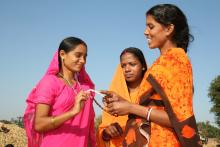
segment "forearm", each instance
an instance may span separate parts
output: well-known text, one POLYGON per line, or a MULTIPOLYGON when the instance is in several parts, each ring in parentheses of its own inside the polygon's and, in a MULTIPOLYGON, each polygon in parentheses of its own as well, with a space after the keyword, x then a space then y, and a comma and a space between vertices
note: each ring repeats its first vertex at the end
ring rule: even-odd
MULTIPOLYGON (((151 112, 149 117, 149 121, 151 121, 157 124, 168 127, 172 127, 167 112, 163 110, 158 110, 160 109, 153 108, 151 112)), ((135 104, 132 104, 131 106, 130 113, 137 115, 146 119, 147 115, 147 108, 143 106, 135 104)))
POLYGON ((147 111, 146 107, 136 104, 131 104, 129 111, 129 113, 137 115, 141 117, 146 118, 147 111))
POLYGON ((165 110, 153 109, 152 110, 150 116, 150 121, 152 121, 157 124, 168 127, 171 127, 172 129, 172 126, 168 115, 166 111, 165 110))
POLYGON ((77 113, 73 111, 70 111, 66 112, 60 115, 54 116, 36 116, 35 121, 35 130, 39 132, 45 132, 56 128, 63 124, 64 122, 70 119, 77 114, 77 113))

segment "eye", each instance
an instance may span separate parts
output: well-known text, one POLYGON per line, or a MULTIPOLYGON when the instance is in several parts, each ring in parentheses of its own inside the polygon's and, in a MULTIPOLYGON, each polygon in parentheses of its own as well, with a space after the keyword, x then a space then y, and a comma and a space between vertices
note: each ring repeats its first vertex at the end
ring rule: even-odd
POLYGON ((133 67, 137 65, 137 63, 135 62, 130 62, 129 65, 133 67))
POLYGON ((81 56, 81 54, 79 53, 75 53, 75 56, 78 58, 82 57, 81 56))
POLYGON ((148 24, 148 27, 151 31, 154 27, 154 25, 152 24, 148 24))
POLYGON ((126 64, 121 64, 121 67, 124 68, 125 68, 126 64))

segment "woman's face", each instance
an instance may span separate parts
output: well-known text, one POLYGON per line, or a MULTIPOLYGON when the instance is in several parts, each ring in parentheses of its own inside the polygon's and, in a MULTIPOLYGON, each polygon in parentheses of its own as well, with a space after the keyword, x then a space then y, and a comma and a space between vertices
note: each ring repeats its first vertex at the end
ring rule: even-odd
POLYGON ((154 48, 162 48, 165 44, 167 40, 167 34, 166 30, 167 28, 163 25, 162 25, 155 20, 152 15, 147 15, 146 22, 146 29, 144 33, 147 38, 148 43, 149 47, 149 48, 153 49, 154 48))
POLYGON ((74 49, 67 53, 64 53, 63 57, 60 58, 64 58, 64 64, 63 62, 64 67, 73 72, 79 72, 85 64, 86 62, 87 52, 87 48, 82 44, 79 45, 74 49))
POLYGON ((138 80, 142 79, 142 69, 143 67, 141 63, 136 56, 135 56, 131 53, 128 52, 124 54, 121 57, 121 67, 122 67, 126 82, 134 82, 138 80))

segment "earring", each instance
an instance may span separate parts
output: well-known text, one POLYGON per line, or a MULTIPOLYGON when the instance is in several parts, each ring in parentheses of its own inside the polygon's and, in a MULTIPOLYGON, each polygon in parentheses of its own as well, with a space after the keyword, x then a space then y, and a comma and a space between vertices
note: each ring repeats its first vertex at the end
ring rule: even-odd
POLYGON ((146 68, 142 68, 143 72, 145 69, 146 68))

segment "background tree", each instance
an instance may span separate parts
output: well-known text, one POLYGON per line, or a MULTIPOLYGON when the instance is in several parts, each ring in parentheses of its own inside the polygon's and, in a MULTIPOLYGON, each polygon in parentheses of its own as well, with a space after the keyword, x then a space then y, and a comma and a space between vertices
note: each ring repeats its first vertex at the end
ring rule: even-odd
POLYGON ((95 126, 96 132, 98 128, 102 121, 102 116, 100 115, 96 117, 95 120, 95 126))
POLYGON ((11 118, 10 122, 15 124, 22 128, 24 128, 23 119, 23 117, 19 116, 16 118, 11 118))
POLYGON ((216 117, 216 122, 219 127, 220 127, 220 75, 218 75, 211 83, 209 89, 209 91, 208 95, 210 98, 213 105, 210 111, 214 113, 216 117))
POLYGON ((210 124, 208 120, 207 122, 198 122, 197 125, 201 136, 205 138, 220 138, 220 129, 210 124))

